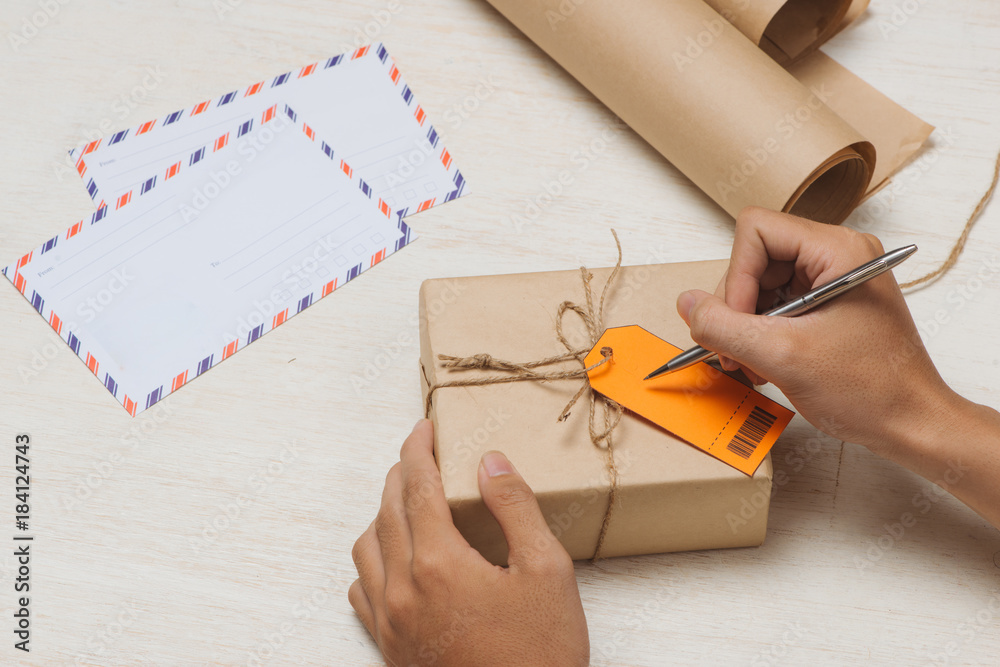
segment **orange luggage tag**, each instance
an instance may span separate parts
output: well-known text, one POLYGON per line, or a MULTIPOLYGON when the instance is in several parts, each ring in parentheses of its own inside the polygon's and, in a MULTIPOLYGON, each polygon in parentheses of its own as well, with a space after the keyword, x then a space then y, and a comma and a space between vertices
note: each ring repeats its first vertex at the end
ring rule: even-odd
POLYGON ((612 348, 612 360, 589 372, 589 380, 594 390, 744 473, 752 475, 793 416, 793 412, 733 378, 703 362, 678 371, 645 381, 643 379, 650 371, 682 351, 638 326, 608 328, 584 360, 588 367, 602 360, 601 348, 612 348))

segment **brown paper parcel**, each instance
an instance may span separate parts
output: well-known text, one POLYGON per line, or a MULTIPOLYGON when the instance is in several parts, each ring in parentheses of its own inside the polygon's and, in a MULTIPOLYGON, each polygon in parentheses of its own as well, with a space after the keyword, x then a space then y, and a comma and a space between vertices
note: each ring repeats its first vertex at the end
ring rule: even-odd
POLYGON ((756 205, 830 223, 841 223, 863 198, 883 186, 887 177, 913 155, 933 129, 815 49, 863 9, 867 2, 839 0, 706 0, 632 0, 624 4, 608 0, 568 3, 558 0, 489 0, 499 11, 733 217, 746 205, 756 205), (787 72, 774 58, 795 68, 787 72))
MULTIPOLYGON (((497 449, 507 455, 535 492, 548 523, 574 560, 593 557, 608 501, 610 487, 605 452, 592 444, 588 432, 588 407, 582 398, 566 421, 556 419, 583 380, 441 388, 434 393, 430 415, 435 425, 435 450, 446 496, 457 528, 491 562, 505 564, 508 551, 500 529, 484 505, 478 490, 477 469, 483 452, 497 449)), ((602 549, 601 557, 758 545, 764 541, 772 472, 769 456, 751 478, 639 417, 626 413, 614 434, 615 459, 619 473, 618 497, 602 549)), ((429 383, 494 375, 496 371, 446 369, 436 355, 469 356, 485 352, 496 358, 524 362, 566 352, 554 334, 556 310, 563 301, 585 302, 580 271, 571 271, 427 280, 420 291, 421 364, 424 396, 429 383)), ((714 290, 727 265, 727 260, 625 267, 607 294, 605 327, 638 324, 681 348, 692 344, 687 327, 675 312, 676 296, 690 287, 714 290)), ((565 317, 565 332, 574 346, 587 344, 583 325, 570 313, 565 317)), ((593 269, 595 292, 602 287, 612 269, 593 269)), ((580 368, 570 360, 565 369, 580 368)), ((651 360, 651 368, 664 360, 651 360)))

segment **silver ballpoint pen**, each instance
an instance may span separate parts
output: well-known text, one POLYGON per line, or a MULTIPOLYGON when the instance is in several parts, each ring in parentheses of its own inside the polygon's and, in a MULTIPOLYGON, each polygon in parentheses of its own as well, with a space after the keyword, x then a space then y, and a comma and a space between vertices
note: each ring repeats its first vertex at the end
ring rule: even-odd
MULTIPOLYGON (((788 317, 800 315, 854 288, 875 277, 892 269, 917 251, 917 245, 909 245, 891 251, 874 260, 863 265, 832 281, 814 289, 799 297, 762 314, 764 315, 788 317)), ((646 380, 677 371, 709 358, 717 354, 700 346, 696 346, 679 354, 644 378, 646 380)))

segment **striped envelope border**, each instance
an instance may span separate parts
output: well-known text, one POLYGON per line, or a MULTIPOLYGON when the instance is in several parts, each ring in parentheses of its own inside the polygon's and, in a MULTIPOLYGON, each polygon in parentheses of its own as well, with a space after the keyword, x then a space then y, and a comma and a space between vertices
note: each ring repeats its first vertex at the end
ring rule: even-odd
MULTIPOLYGON (((110 145, 115 145, 167 125, 198 115, 210 108, 224 106, 238 99, 253 97, 266 87, 277 88, 292 80, 312 76, 320 76, 323 71, 363 58, 376 58, 399 92, 400 98, 412 112, 413 120, 422 128, 426 128, 425 136, 446 171, 455 188, 441 199, 434 198, 423 201, 411 212, 408 207, 396 211, 401 216, 423 211, 435 205, 450 201, 460 196, 465 188, 465 181, 433 125, 428 120, 425 112, 415 99, 413 92, 403 79, 400 71, 382 43, 374 43, 355 50, 304 66, 297 71, 291 71, 199 103, 192 107, 173 112, 163 118, 147 121, 135 127, 120 131, 108 137, 99 139, 70 151, 70 156, 76 160, 75 165, 77 172, 84 181, 86 189, 99 210, 107 204, 101 197, 98 184, 88 176, 87 156, 95 150, 105 141, 110 145)), ((174 175, 171 171, 182 167, 179 161, 167 169, 163 176, 166 180, 174 175)), ((224 135, 215 141, 228 141, 228 136, 224 135)))
MULTIPOLYGON (((107 216, 108 206, 104 201, 90 218, 78 221, 62 234, 53 237, 0 271, 31 304, 132 417, 142 409, 148 409, 168 395, 259 338, 361 274, 365 269, 375 266, 389 255, 401 249, 412 240, 411 230, 403 219, 407 209, 392 212, 386 202, 373 193, 373 189, 324 141, 317 139, 315 131, 305 122, 299 122, 298 114, 285 104, 282 113, 322 150, 387 218, 394 219, 402 237, 370 256, 367 267, 360 263, 299 300, 293 309, 287 308, 250 331, 244 339, 234 339, 219 350, 183 369, 144 396, 130 396, 121 390, 116 380, 107 372, 101 373, 101 360, 57 313, 47 305, 43 296, 31 288, 22 272, 35 258, 52 250, 62 238, 69 239, 81 232, 85 224, 95 225, 107 216)), ((160 183, 174 177, 182 167, 174 164, 161 181, 157 175, 147 179, 136 189, 120 196, 114 204, 116 210, 129 206, 135 199, 149 193, 160 183)), ((247 121, 212 142, 211 150, 222 150, 232 131, 238 137, 252 130, 253 122, 247 121)), ((184 162, 190 167, 202 159, 209 146, 194 150, 184 162)), ((260 120, 262 124, 272 121, 279 112, 277 104, 263 111, 260 120)), ((461 192, 460 186, 453 195, 461 192)))

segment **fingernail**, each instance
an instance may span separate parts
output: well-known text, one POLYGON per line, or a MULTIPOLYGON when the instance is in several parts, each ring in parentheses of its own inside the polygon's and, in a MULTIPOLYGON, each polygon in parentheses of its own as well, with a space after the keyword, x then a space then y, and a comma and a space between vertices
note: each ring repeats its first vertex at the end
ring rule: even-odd
POLYGON ((678 312, 685 321, 687 321, 696 300, 694 295, 690 292, 684 292, 678 297, 677 306, 678 312))
POLYGON ((487 451, 482 458, 481 463, 489 477, 495 477, 514 473, 514 468, 508 459, 501 453, 497 451, 487 451))

